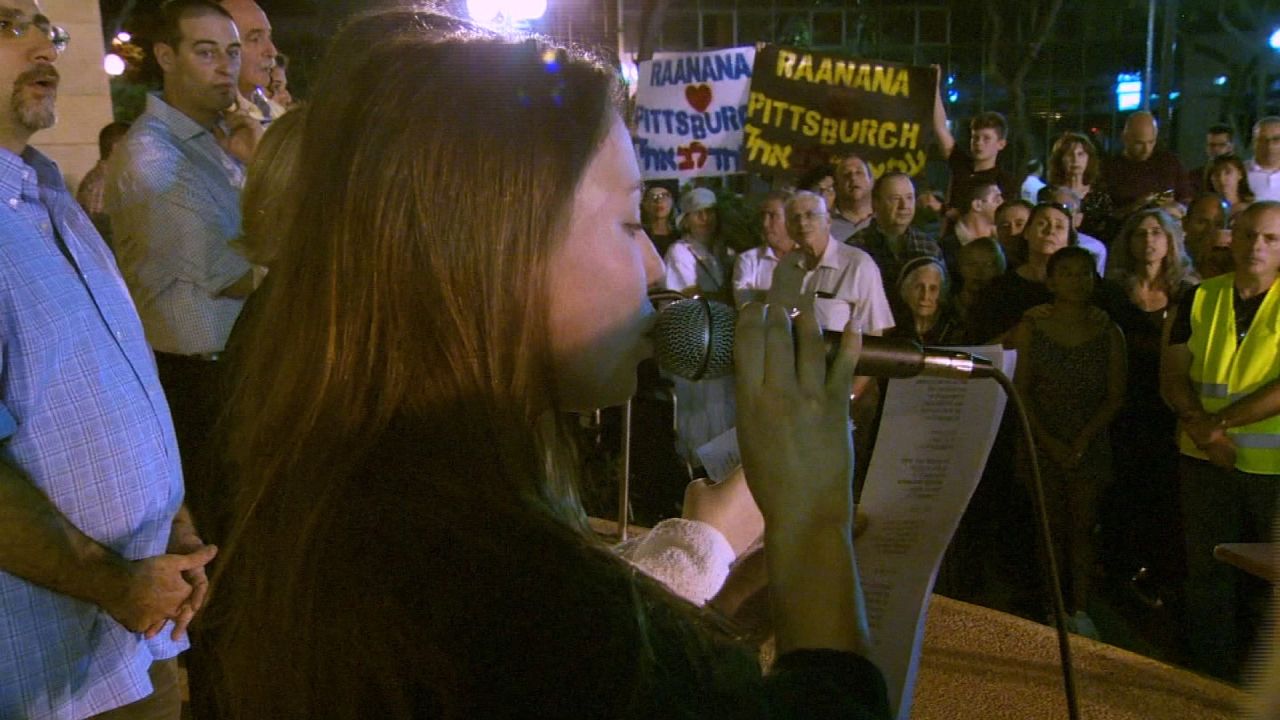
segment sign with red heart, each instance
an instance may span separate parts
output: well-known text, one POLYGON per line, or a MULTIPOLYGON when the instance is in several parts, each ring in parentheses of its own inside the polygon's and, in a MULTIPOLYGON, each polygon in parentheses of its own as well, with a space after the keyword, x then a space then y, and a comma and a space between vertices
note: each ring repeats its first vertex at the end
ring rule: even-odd
POLYGON ((712 102, 713 96, 711 87, 704 83, 703 84, 691 85, 686 86, 685 91, 685 97, 691 107, 699 113, 705 112, 712 102))
POLYGON ((668 53, 657 53, 652 60, 640 63, 633 126, 633 140, 644 179, 680 178, 723 175, 742 171, 743 129, 746 123, 747 102, 756 48, 748 46, 711 51, 668 53))

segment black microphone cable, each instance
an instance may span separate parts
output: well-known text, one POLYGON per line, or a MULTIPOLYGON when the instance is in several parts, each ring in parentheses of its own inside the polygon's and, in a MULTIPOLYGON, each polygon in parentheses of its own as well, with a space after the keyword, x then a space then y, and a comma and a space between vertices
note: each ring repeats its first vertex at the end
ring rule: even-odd
POLYGON ((1040 528, 1041 541, 1047 561, 1047 572, 1056 628, 1069 720, 1079 720, 1079 705, 1067 625, 1067 618, 1047 510, 1037 453, 1030 422, 1025 406, 1012 381, 998 368, 992 368, 989 374, 1001 387, 1017 414, 1031 473, 1034 509, 1040 528))

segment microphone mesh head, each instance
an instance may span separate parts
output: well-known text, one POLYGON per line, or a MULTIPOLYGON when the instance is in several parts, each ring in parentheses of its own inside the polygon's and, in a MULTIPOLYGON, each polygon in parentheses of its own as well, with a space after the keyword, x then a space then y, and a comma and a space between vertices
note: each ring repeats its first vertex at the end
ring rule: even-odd
POLYGON ((730 306, 702 298, 694 298, 673 303, 659 312, 654 331, 655 356, 661 368, 675 375, 691 380, 712 379, 732 373, 735 312, 730 306))

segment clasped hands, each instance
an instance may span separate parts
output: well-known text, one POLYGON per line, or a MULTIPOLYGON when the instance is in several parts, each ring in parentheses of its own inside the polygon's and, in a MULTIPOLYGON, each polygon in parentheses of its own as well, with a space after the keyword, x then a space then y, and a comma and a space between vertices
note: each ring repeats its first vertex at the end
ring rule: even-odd
POLYGON ((1056 464, 1063 468, 1073 468, 1080 464, 1089 445, 1090 438, 1080 434, 1074 441, 1067 442, 1054 437, 1042 437, 1037 441, 1047 456, 1052 459, 1056 464))
POLYGON ((174 623, 171 638, 176 641, 182 638, 194 616, 204 607, 209 584, 205 568, 218 552, 216 546, 203 544, 190 522, 179 519, 174 522, 166 553, 133 561, 124 561, 117 567, 116 580, 98 605, 130 631, 143 633, 148 639, 156 636, 170 619, 174 623))
POLYGON ((1211 463, 1228 470, 1235 468, 1236 446, 1227 433, 1221 417, 1216 414, 1199 410, 1185 415, 1181 418, 1183 427, 1197 448, 1206 453, 1211 463))

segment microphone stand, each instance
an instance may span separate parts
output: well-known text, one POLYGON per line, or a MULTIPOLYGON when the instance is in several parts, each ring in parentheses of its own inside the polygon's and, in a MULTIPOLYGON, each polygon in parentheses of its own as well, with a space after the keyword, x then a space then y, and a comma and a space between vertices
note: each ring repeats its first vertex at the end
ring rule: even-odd
POLYGON ((620 475, 618 489, 618 542, 625 542, 628 538, 629 506, 629 490, 631 438, 632 402, 629 398, 622 411, 622 420, 621 445, 622 449, 620 475))
POLYGON ((1044 547, 1054 611, 1055 627, 1058 641, 1069 720, 1080 720, 1079 706, 1067 627, 1067 619, 1049 521, 1037 454, 1027 411, 1011 380, 997 368, 991 368, 988 374, 1000 385, 1016 412, 1028 457, 1032 480, 1033 497, 1042 543, 1044 547))

